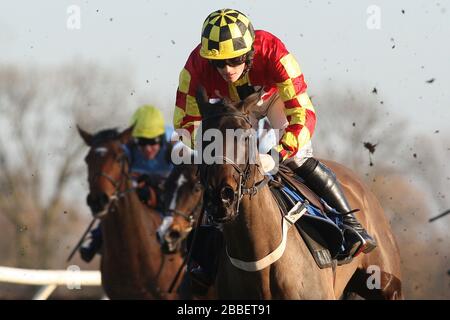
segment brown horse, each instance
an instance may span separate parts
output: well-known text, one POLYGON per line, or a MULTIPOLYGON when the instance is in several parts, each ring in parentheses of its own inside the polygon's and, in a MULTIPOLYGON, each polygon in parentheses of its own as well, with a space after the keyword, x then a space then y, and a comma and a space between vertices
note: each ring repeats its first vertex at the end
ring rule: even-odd
POLYGON ((128 143, 131 137, 132 128, 127 129, 120 133, 115 130, 105 130, 93 135, 78 128, 81 136, 90 149, 85 159, 88 167, 88 179, 90 191, 88 198, 88 203, 96 216, 101 219, 103 242, 103 248, 101 262, 102 286, 110 299, 171 299, 178 298, 177 294, 167 294, 168 288, 182 262, 182 257, 178 254, 168 255, 162 254, 156 235, 156 230, 161 223, 161 218, 158 212, 142 204, 137 195, 130 179, 128 158, 122 145, 128 143))
MULTIPOLYGON (((188 235, 194 233, 193 228, 198 223, 201 216, 203 191, 198 174, 198 166, 191 164, 183 164, 175 167, 167 179, 165 185, 166 194, 164 207, 167 215, 171 215, 173 219, 172 223, 162 236, 163 242, 163 246, 170 251, 180 250, 185 256, 186 262, 188 261, 190 252, 186 245, 188 235)), ((178 290, 181 298, 186 299, 202 300, 207 299, 215 299, 216 295, 213 287, 206 291, 196 288, 192 282, 188 272, 184 272, 184 274, 180 274, 182 281, 178 290)))
MULTIPOLYGON (((336 268, 321 269, 317 266, 306 245, 295 228, 288 229, 287 234, 282 233, 287 229, 277 204, 266 182, 267 177, 260 170, 258 165, 249 163, 249 154, 256 154, 258 164, 258 155, 246 139, 244 143, 235 143, 233 148, 245 155, 245 163, 241 164, 232 159, 219 155, 225 164, 200 165, 200 177, 205 189, 205 202, 215 221, 222 223, 225 242, 225 246, 220 253, 220 261, 215 284, 219 298, 234 299, 338 299, 346 292, 353 292, 364 298, 379 299, 402 299, 399 251, 383 210, 376 198, 348 168, 331 161, 326 162, 336 173, 353 208, 360 208, 359 219, 364 226, 377 240, 378 248, 367 255, 362 254, 354 258, 352 262, 336 268), (280 243, 286 245, 284 251, 280 243)), ((225 137, 225 129, 250 129, 251 125, 247 116, 252 108, 256 107, 260 98, 259 94, 254 94, 239 103, 224 102, 217 104, 209 104, 205 93, 197 95, 197 99, 202 117, 203 132, 211 128, 219 129, 225 137)), ((222 150, 228 150, 225 141, 222 150)))
POLYGON ((164 209, 166 214, 173 217, 172 223, 163 236, 163 244, 171 252, 178 250, 182 250, 182 244, 192 229, 200 213, 202 203, 203 189, 200 183, 198 175, 198 169, 197 165, 191 164, 183 164, 175 166, 165 183, 165 189, 166 193, 164 209))

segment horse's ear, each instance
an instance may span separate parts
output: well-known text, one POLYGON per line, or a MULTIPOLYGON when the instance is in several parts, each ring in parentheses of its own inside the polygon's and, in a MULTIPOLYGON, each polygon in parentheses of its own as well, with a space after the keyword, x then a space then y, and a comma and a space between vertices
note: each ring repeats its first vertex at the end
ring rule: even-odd
POLYGON ((231 107, 237 109, 237 104, 231 100, 231 99, 227 97, 223 97, 222 100, 223 105, 229 107, 231 107))
POLYGON ((197 89, 196 96, 196 101, 198 105, 200 113, 203 117, 207 112, 209 103, 209 99, 207 95, 207 93, 204 87, 203 86, 199 86, 197 89))
POLYGON ((134 123, 133 125, 129 127, 123 131, 119 134, 119 139, 122 144, 126 144, 130 141, 132 137, 132 133, 134 128, 134 123))
POLYGON ((237 105, 236 108, 243 113, 247 114, 251 112, 252 108, 253 108, 257 107, 258 103, 261 99, 264 92, 263 90, 259 90, 246 98, 237 105))
POLYGON ((77 129, 84 142, 89 146, 93 145, 92 144, 93 139, 93 135, 85 131, 78 125, 77 124, 77 129))

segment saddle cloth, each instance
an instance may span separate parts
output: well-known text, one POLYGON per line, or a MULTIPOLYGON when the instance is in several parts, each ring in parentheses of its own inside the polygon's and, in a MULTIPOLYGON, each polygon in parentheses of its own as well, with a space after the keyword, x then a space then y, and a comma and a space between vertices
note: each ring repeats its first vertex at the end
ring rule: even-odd
POLYGON ((271 178, 270 188, 284 216, 299 202, 306 204, 307 212, 300 219, 296 221, 295 226, 304 240, 319 268, 323 268, 332 267, 334 259, 338 253, 342 251, 344 242, 343 234, 340 226, 342 223, 342 216, 335 210, 330 207, 303 183, 300 178, 287 167, 280 165, 278 173, 271 178))

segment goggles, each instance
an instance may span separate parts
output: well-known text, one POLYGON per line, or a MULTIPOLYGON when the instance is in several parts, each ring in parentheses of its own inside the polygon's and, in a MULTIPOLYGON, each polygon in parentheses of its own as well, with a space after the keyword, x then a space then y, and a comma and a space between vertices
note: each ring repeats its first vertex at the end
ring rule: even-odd
POLYGON ((220 60, 210 60, 212 65, 217 68, 221 69, 225 67, 227 65, 231 67, 235 67, 245 63, 247 56, 246 54, 243 55, 235 58, 220 60))
POLYGON ((137 144, 140 146, 152 145, 161 144, 162 140, 161 137, 157 137, 153 138, 150 138, 152 139, 146 138, 138 138, 137 140, 137 144))

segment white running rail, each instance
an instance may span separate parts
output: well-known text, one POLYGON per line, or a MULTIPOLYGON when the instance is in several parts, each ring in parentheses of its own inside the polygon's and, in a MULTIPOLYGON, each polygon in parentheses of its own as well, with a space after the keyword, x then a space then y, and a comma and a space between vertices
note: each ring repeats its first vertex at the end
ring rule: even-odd
POLYGON ((55 289, 58 286, 67 286, 68 289, 78 289, 82 286, 101 286, 101 275, 99 271, 82 271, 76 266, 71 266, 66 270, 43 270, 23 269, 0 266, 0 282, 28 285, 34 285, 41 286, 37 293, 33 297, 34 300, 46 300, 55 289))

